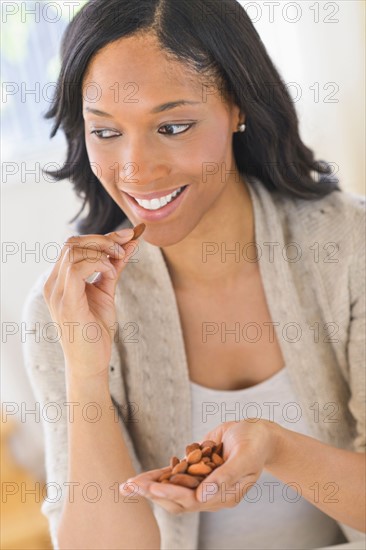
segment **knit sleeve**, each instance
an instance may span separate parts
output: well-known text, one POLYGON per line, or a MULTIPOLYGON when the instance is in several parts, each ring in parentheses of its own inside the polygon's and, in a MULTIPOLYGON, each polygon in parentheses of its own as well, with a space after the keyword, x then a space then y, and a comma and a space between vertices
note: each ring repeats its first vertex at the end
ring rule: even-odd
POLYGON ((365 266, 366 262, 365 253, 365 232, 366 228, 365 209, 365 199, 360 198, 362 209, 358 207, 353 236, 354 241, 353 256, 353 260, 350 269, 350 283, 351 317, 347 351, 349 370, 349 379, 351 395, 349 402, 349 408, 356 421, 356 436, 354 442, 354 450, 365 453, 366 449, 365 416, 366 418, 366 378, 365 374, 366 370, 366 361, 365 352, 366 348, 365 339, 366 330, 365 321, 365 283, 366 279, 365 272, 365 266))
MULTIPOLYGON (((26 338, 22 345, 24 365, 32 387, 36 406, 40 412, 39 416, 42 424, 44 437, 44 451, 46 475, 46 482, 43 492, 44 500, 42 506, 42 512, 48 520, 51 538, 54 548, 58 549, 57 533, 64 501, 72 495, 72 490, 68 483, 68 453, 67 420, 70 410, 67 404, 65 376, 65 366, 64 357, 60 341, 60 330, 52 319, 47 305, 43 296, 43 286, 48 274, 44 273, 37 281, 28 296, 23 308, 22 317, 23 325, 26 329, 26 338)), ((122 407, 126 407, 125 395, 121 374, 121 359, 114 345, 111 353, 114 367, 114 379, 109 383, 114 390, 115 401, 122 407)), ((141 468, 128 432, 123 422, 119 419, 119 424, 134 467, 137 472, 141 472, 141 468)))

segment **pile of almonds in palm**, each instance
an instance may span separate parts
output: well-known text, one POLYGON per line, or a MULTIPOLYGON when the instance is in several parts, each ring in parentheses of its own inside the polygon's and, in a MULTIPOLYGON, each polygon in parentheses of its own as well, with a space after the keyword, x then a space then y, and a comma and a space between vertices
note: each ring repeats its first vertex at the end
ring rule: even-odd
POLYGON ((216 444, 213 440, 207 440, 202 443, 192 443, 186 447, 186 455, 184 459, 180 460, 175 456, 171 457, 169 470, 165 472, 159 477, 157 481, 163 483, 170 483, 194 489, 215 469, 224 463, 223 454, 223 443, 216 444))

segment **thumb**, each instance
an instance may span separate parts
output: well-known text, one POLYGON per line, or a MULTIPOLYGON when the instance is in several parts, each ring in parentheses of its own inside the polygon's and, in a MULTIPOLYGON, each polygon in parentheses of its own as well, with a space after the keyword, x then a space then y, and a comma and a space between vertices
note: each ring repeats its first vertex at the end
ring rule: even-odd
MULTIPOLYGON (((119 277, 124 269, 127 265, 131 257, 135 254, 138 249, 138 240, 131 240, 123 245, 124 252, 125 253, 118 258, 113 258, 112 262, 116 270, 117 275, 115 280, 115 284, 117 284, 119 277)), ((136 261, 138 260, 133 260, 136 261)))
POLYGON ((205 479, 197 489, 197 500, 203 503, 213 499, 224 502, 222 499, 230 495, 236 495, 237 492, 241 490, 241 484, 245 482, 249 483, 249 478, 247 478, 249 471, 245 466, 242 454, 237 452, 235 454, 231 454, 223 464, 218 467, 210 474, 205 479), (244 471, 247 470, 248 474, 244 471))
POLYGON ((138 249, 138 242, 137 240, 144 232, 147 226, 143 223, 141 223, 136 226, 132 228, 125 229, 115 233, 119 238, 118 243, 123 247, 124 253, 123 258, 113 259, 114 266, 116 270, 115 286, 116 286, 120 275, 125 267, 130 258, 133 256, 138 249))
POLYGON ((115 240, 115 245, 118 249, 117 254, 108 256, 109 261, 114 270, 113 274, 111 270, 98 277, 94 282, 95 286, 110 296, 114 296, 119 278, 122 272, 127 265, 129 258, 135 253, 137 242, 131 239, 133 236, 133 229, 126 229, 119 232, 115 232, 107 235, 111 235, 115 240))

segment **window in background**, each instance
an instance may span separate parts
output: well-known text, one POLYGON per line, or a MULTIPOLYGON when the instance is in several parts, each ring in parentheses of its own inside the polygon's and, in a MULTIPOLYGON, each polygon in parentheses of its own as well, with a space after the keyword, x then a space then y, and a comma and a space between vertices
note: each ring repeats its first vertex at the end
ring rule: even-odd
POLYGON ((31 1, 23 2, 1 2, 2 29, 1 50, 1 60, 2 76, 1 87, 2 95, 1 102, 2 134, 3 138, 2 153, 4 161, 18 161, 24 158, 34 158, 58 151, 58 157, 62 158, 65 147, 65 141, 61 131, 51 140, 49 139, 52 123, 43 118, 51 103, 60 66, 59 52, 62 35, 68 23, 86 1, 68 2, 59 0, 50 2, 31 1))

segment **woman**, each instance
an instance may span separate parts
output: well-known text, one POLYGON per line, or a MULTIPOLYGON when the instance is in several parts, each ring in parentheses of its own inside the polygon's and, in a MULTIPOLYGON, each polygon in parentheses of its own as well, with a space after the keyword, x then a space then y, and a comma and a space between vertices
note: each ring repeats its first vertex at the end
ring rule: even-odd
POLYGON ((361 481, 364 468, 364 378, 363 233, 364 199, 341 191, 326 162, 318 162, 299 137, 297 116, 288 93, 243 8, 234 0, 215 2, 183 0, 91 0, 70 23, 62 43, 62 65, 54 104, 47 117, 56 119, 52 136, 61 126, 68 140, 68 157, 55 179, 70 178, 89 211, 78 227, 79 235, 68 239, 54 268, 39 281, 27 303, 25 319, 40 331, 39 338, 25 346, 26 364, 39 402, 56 403, 60 414, 56 422, 45 421, 48 484, 57 491, 42 506, 50 521, 53 543, 63 548, 313 548, 363 536, 365 503, 361 481), (155 482, 172 455, 183 456, 186 444, 208 438, 223 442, 225 464, 210 474, 206 492, 155 482), (142 239, 134 241, 131 225, 146 224, 142 239), (58 328, 59 339, 46 337, 47 322, 58 328), (101 274, 92 284, 86 281, 95 271, 101 274))

